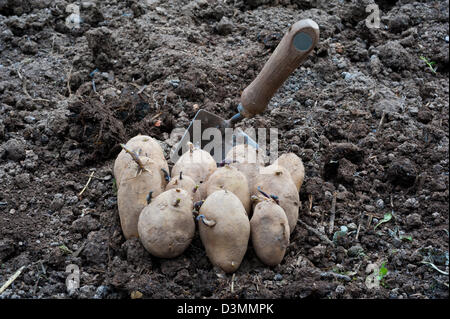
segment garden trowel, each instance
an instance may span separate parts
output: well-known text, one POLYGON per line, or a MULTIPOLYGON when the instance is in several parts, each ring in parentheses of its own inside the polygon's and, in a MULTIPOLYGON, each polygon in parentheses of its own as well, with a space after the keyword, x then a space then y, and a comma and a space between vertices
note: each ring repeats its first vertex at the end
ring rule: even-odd
POLYGON ((309 18, 297 22, 290 27, 261 71, 253 82, 243 91, 240 102, 237 108, 238 113, 230 119, 224 119, 210 112, 201 109, 197 113, 171 155, 173 162, 188 149, 188 142, 211 153, 216 162, 220 162, 225 158, 227 151, 236 144, 245 143, 258 148, 258 144, 249 136, 239 129, 234 129, 234 125, 244 117, 250 118, 265 111, 269 102, 278 89, 295 69, 303 63, 319 41, 319 26, 309 18))

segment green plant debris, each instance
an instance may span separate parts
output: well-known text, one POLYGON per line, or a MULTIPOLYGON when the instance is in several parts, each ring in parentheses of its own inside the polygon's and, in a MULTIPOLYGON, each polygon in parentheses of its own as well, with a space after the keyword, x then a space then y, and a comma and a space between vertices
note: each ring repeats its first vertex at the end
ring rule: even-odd
POLYGON ((387 263, 385 262, 384 261, 379 270, 378 278, 381 282, 386 275, 387 275, 388 271, 388 270, 385 265, 387 263))
POLYGON ((63 245, 59 246, 59 248, 63 253, 68 254, 73 254, 73 253, 66 245, 63 245))
POLYGON ((340 231, 336 231, 333 236, 333 242, 336 244, 339 237, 345 236, 347 234, 348 230, 349 229, 345 226, 341 226, 340 229, 340 231))
POLYGON ((117 183, 115 178, 113 178, 112 185, 113 191, 116 196, 117 194, 118 189, 117 187, 117 183))
POLYGON ((393 216, 392 213, 386 213, 381 221, 379 221, 377 225, 374 228, 374 230, 380 225, 387 222, 391 220, 393 216))
POLYGON ((387 262, 383 262, 379 269, 377 278, 379 282, 380 285, 386 288, 387 287, 386 283, 384 279, 388 273, 388 270, 385 265, 386 263, 387 262))
POLYGON ((399 238, 401 240, 406 240, 411 241, 413 240, 412 236, 408 236, 400 235, 399 238))
POLYGON ((408 235, 405 235, 403 231, 400 231, 398 227, 396 225, 393 230, 389 229, 387 229, 389 235, 394 238, 400 240, 407 241, 411 241, 413 240, 412 236, 408 235))
POLYGON ((332 269, 332 273, 333 272, 337 274, 344 275, 348 275, 349 271, 342 270, 336 267, 333 267, 332 269))
POLYGON ((435 74, 436 74, 437 68, 438 67, 434 67, 432 66, 436 64, 436 62, 432 61, 431 61, 427 58, 423 56, 420 56, 420 59, 425 62, 431 71, 435 74))

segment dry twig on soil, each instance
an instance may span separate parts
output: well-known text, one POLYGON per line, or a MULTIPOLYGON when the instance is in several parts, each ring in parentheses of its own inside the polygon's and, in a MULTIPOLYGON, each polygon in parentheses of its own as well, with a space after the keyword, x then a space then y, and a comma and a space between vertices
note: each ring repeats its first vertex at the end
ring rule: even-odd
POLYGON ((327 244, 333 246, 335 246, 335 244, 324 234, 315 229, 308 225, 304 222, 300 220, 297 221, 306 228, 306 229, 314 234, 320 238, 318 239, 320 239, 327 244))
POLYGON ((358 225, 356 234, 355 239, 356 240, 358 240, 359 235, 362 223, 363 223, 363 219, 365 214, 364 213, 363 211, 360 216, 359 224, 358 225))
POLYGON ((234 286, 235 274, 233 273, 231 281, 231 293, 234 293, 234 286))
POLYGON ((332 234, 333 232, 334 224, 335 220, 336 206, 336 202, 337 192, 334 192, 333 195, 332 205, 331 209, 331 213, 329 229, 329 234, 332 234))
POLYGON ((1 294, 17 279, 22 272, 25 267, 26 266, 23 266, 19 268, 20 269, 16 271, 0 289, 0 294, 1 294))
POLYGON ((385 119, 385 114, 386 114, 383 110, 382 116, 377 129, 377 133, 380 132, 380 131, 385 119))
POLYGON ((86 184, 82 190, 78 195, 80 197, 84 192, 87 188, 92 179, 93 175, 94 175, 94 171, 92 171, 91 175, 90 175, 88 180, 86 184))
POLYGON ((70 98, 72 94, 70 86, 70 82, 72 74, 73 66, 71 66, 68 74, 67 81, 67 87, 69 94, 69 98, 70 98))

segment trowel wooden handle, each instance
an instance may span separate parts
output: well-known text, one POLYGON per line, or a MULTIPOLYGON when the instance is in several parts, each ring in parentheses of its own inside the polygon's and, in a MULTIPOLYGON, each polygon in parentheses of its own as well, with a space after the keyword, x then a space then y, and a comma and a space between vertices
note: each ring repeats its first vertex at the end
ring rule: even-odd
POLYGON ((297 22, 291 26, 280 42, 270 58, 254 81, 244 90, 241 96, 241 108, 240 113, 246 117, 252 117, 265 111, 269 102, 278 89, 295 69, 302 64, 318 42, 319 38, 319 28, 317 24, 310 19, 304 19, 297 22))

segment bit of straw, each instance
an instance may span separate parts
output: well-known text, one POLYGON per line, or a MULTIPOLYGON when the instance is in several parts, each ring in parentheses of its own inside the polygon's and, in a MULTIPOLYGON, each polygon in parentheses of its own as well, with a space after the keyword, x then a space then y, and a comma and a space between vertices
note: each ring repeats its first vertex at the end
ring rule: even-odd
POLYGON ((22 87, 23 91, 26 95, 29 98, 33 101, 39 101, 50 102, 50 100, 41 98, 33 98, 29 93, 27 89, 27 79, 20 74, 20 69, 18 69, 17 72, 20 79, 21 81, 22 79, 22 87))
POLYGON ((94 174, 94 171, 92 171, 86 184, 82 190, 78 195, 79 198, 84 192, 86 190, 92 179, 94 174))
POLYGON ((1 294, 17 279, 22 272, 25 267, 26 266, 23 266, 18 269, 8 280, 0 289, 0 294, 1 294))
POLYGON ((71 66, 68 74, 67 81, 67 87, 69 94, 69 98, 72 94, 70 84, 72 74, 73 66, 71 66))
POLYGON ((420 263, 430 265, 432 268, 436 270, 440 273, 448 276, 449 274, 450 273, 441 270, 434 264, 430 262, 424 261, 423 261, 420 263))
POLYGON ((234 293, 234 287, 235 273, 233 273, 231 281, 231 293, 234 293))
POLYGON ((382 116, 377 129, 377 132, 381 132, 380 131, 384 122, 386 113, 383 111, 382 116))
POLYGON ((155 120, 157 118, 161 115, 162 115, 162 112, 161 112, 159 113, 158 113, 151 118, 151 120, 155 120))
POLYGON ((363 219, 365 214, 363 213, 361 213, 359 223, 357 228, 356 237, 355 235, 355 240, 358 240, 359 235, 362 223, 363 223, 363 219))
POLYGON ((329 230, 329 234, 332 234, 333 232, 335 219, 336 209, 336 202, 337 192, 334 192, 333 195, 333 197, 331 211, 330 221, 329 230))

